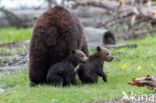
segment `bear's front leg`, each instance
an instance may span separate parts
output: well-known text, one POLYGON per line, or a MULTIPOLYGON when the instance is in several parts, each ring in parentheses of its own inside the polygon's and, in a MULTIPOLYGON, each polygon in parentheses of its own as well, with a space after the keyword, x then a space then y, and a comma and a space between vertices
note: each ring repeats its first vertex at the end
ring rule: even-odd
POLYGON ((107 76, 103 71, 103 75, 102 78, 103 76, 103 81, 106 82, 107 82, 107 76))
POLYGON ((97 72, 99 76, 101 76, 102 77, 104 82, 107 82, 107 77, 106 73, 102 72, 104 71, 100 71, 98 72, 97 72))

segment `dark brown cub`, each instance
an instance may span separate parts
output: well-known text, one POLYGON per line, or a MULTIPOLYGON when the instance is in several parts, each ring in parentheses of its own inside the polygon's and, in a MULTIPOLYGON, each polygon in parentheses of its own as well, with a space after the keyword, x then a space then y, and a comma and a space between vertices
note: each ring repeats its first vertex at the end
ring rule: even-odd
POLYGON ((77 69, 78 75, 82 83, 97 83, 98 81, 98 76, 101 76, 105 82, 107 82, 107 78, 106 74, 103 70, 103 67, 104 61, 108 61, 109 62, 113 60, 113 56, 111 54, 108 50, 109 49, 97 47, 97 49, 96 53, 95 53, 89 57, 89 59, 85 64, 81 64, 78 69, 78 71, 77 69))
POLYGON ((61 62, 54 64, 49 70, 47 76, 47 81, 48 83, 56 86, 58 85, 67 86, 71 84, 75 85, 77 84, 76 79, 76 75, 75 71, 77 70, 75 70, 80 63, 82 63, 86 62, 88 58, 82 51, 78 50, 73 50, 72 54, 66 58, 66 59, 61 62))

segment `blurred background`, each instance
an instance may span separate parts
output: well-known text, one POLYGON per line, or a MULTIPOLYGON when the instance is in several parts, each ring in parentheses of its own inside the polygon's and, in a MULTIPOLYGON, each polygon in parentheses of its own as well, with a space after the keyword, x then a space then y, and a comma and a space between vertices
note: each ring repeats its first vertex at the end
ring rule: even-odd
MULTIPOLYGON (((45 11, 55 6, 56 5, 60 5, 66 8, 73 13, 79 17, 84 27, 86 34, 90 36, 89 40, 94 41, 96 42, 92 44, 96 44, 99 40, 100 39, 100 43, 104 43, 104 40, 107 36, 104 37, 105 33, 109 30, 116 40, 133 39, 150 33, 151 34, 155 32, 156 32, 155 26, 156 22, 156 0, 0 0, 0 27, 16 27, 17 29, 22 28, 27 28, 32 27, 39 15, 40 15, 45 11), (99 35, 99 37, 91 38, 93 37, 89 35, 99 35)), ((115 44, 114 40, 109 42, 105 42, 106 43, 111 44, 115 44)))

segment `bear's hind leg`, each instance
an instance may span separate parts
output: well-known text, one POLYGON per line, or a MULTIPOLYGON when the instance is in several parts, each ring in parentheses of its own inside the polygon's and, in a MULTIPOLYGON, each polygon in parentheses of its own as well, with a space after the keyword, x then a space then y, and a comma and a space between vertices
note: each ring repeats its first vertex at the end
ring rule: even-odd
POLYGON ((51 75, 53 76, 47 78, 47 83, 50 84, 55 85, 53 86, 58 86, 62 85, 63 81, 63 78, 59 76, 55 75, 51 75))

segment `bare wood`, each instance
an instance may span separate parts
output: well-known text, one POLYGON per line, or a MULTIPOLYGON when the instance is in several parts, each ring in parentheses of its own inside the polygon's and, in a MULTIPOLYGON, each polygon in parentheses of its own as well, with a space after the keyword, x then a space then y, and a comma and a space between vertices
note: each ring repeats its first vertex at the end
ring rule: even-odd
POLYGON ((109 48, 136 48, 137 46, 137 44, 121 44, 119 45, 104 45, 104 47, 109 48))
POLYGON ((0 48, 6 48, 7 46, 7 48, 11 47, 15 47, 28 46, 29 44, 29 40, 26 41, 16 42, 2 43, 0 44, 0 48))
POLYGON ((127 44, 113 45, 102 45, 99 43, 97 42, 93 42, 95 43, 88 43, 88 46, 92 49, 96 49, 97 46, 99 46, 107 48, 120 48, 118 49, 123 48, 136 48, 137 46, 137 44, 127 44))
MULTIPOLYGON (((156 5, 156 1, 152 1, 151 6, 152 6, 156 5)), ((147 3, 145 4, 144 5, 144 6, 148 6, 148 3, 147 3)))
POLYGON ((86 1, 88 2, 84 1, 86 2, 74 2, 72 6, 73 8, 77 8, 79 6, 84 6, 88 5, 89 6, 93 6, 105 9, 112 11, 115 11, 116 9, 116 7, 111 7, 111 6, 101 2, 91 1, 86 1))
POLYGON ((154 29, 149 30, 139 31, 135 32, 135 36, 138 37, 142 36, 149 33, 156 33, 156 29, 152 28, 154 29))
POLYGON ((22 27, 26 27, 31 26, 27 23, 31 21, 28 17, 25 16, 21 18, 17 16, 17 15, 10 11, 3 8, 1 9, 0 10, 1 11, 4 13, 7 20, 11 26, 14 26, 18 28, 22 27))
POLYGON ((128 83, 129 85, 134 86, 144 87, 148 87, 149 89, 156 90, 156 75, 146 75, 148 76, 144 76, 140 78, 133 78, 132 81, 128 83))
POLYGON ((2 73, 13 72, 18 72, 22 70, 22 69, 26 69, 28 64, 27 63, 25 64, 20 65, 22 64, 20 64, 9 66, 4 67, 0 68, 0 72, 2 73))

